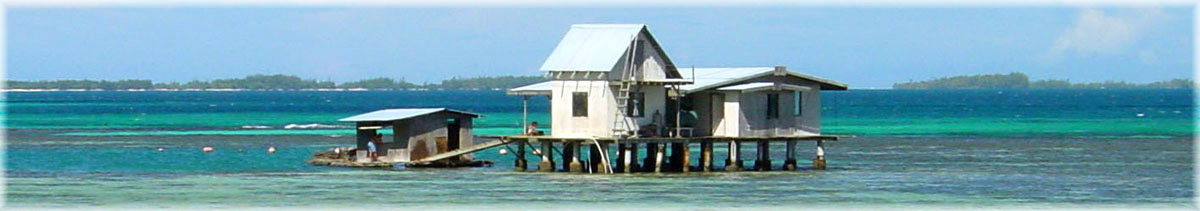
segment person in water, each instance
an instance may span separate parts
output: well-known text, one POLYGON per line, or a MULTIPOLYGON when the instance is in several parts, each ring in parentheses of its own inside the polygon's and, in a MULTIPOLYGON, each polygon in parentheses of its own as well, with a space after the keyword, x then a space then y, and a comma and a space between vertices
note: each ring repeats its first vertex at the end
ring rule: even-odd
POLYGON ((537 130, 538 122, 534 121, 527 126, 525 130, 524 135, 543 135, 543 133, 542 132, 537 130))

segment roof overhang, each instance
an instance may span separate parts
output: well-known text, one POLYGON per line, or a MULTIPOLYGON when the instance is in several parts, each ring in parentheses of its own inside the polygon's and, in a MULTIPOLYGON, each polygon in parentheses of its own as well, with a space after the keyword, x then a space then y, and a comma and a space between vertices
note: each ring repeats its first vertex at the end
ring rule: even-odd
POLYGON ((374 111, 340 119, 337 121, 342 122, 384 122, 402 120, 427 115, 442 112, 446 112, 475 117, 482 116, 478 114, 444 108, 400 108, 398 109, 387 109, 374 111))
POLYGON ((536 83, 515 88, 507 90, 506 93, 507 95, 530 96, 546 95, 547 96, 552 95, 552 85, 551 81, 546 81, 544 82, 536 83))
MULTIPOLYGON (((699 92, 718 88, 728 86, 728 85, 741 83, 747 80, 766 76, 777 75, 776 72, 767 71, 750 75, 734 79, 724 81, 690 89, 684 90, 685 94, 699 92)), ((793 72, 787 71, 784 75, 817 82, 821 90, 847 90, 848 86, 846 84, 830 80, 793 72)))
POLYGON ((786 90, 791 91, 809 91, 812 89, 807 87, 786 84, 769 82, 755 82, 757 83, 752 83, 736 85, 722 87, 716 89, 722 91, 733 91, 746 92, 769 91, 782 91, 786 90))

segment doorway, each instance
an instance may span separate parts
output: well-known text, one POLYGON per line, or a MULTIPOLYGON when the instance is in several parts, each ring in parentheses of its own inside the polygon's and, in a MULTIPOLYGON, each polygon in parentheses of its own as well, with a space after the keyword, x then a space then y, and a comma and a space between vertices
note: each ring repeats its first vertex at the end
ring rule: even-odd
POLYGON ((447 141, 446 145, 447 147, 447 151, 452 151, 460 149, 460 132, 461 124, 455 119, 449 119, 447 122, 447 141))

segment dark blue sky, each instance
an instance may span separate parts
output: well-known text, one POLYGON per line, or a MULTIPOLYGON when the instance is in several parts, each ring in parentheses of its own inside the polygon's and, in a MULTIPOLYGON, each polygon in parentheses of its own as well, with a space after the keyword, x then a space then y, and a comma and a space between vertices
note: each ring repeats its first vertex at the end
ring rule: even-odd
POLYGON ((240 77, 251 74, 289 74, 308 78, 344 81, 380 76, 402 78, 418 83, 460 76, 537 75, 542 62, 573 23, 645 23, 679 67, 788 66, 792 70, 848 83, 853 87, 888 87, 895 82, 968 74, 1025 72, 1035 79, 1068 79, 1078 82, 1117 80, 1140 82, 1193 77, 1193 8, 1080 8, 1058 7, 1036 8, 844 8, 787 7, 590 9, 586 8, 290 8, 247 7, 239 8, 8 8, 8 78, 20 80, 66 79, 152 79, 158 81, 180 81, 240 77))

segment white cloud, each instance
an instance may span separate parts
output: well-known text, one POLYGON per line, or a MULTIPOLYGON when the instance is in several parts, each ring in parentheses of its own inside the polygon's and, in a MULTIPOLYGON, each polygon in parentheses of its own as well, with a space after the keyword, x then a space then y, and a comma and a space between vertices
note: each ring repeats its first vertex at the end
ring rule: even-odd
POLYGON ((1167 16, 1161 8, 1144 8, 1140 9, 1124 9, 1108 13, 1097 9, 1081 9, 1074 23, 1058 37, 1050 51, 1052 58, 1067 53, 1094 54, 1118 54, 1127 52, 1139 39, 1141 35, 1167 20, 1167 16))

